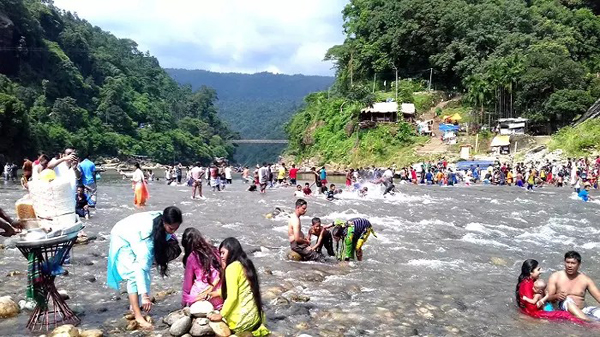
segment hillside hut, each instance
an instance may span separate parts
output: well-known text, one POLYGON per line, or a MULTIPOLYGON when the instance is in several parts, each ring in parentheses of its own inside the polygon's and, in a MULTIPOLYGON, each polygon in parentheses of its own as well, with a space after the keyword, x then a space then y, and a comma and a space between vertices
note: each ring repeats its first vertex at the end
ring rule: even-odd
POLYGON ((380 102, 372 104, 372 105, 361 110, 360 118, 360 122, 390 123, 394 123, 398 121, 398 106, 397 102, 380 102))

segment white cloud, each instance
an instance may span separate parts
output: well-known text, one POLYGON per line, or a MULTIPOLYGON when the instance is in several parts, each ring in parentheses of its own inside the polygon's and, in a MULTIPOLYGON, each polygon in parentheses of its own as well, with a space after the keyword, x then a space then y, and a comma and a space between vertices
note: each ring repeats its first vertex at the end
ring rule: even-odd
POLYGON ((330 63, 322 60, 328 48, 343 41, 341 11, 349 0, 157 0, 54 0, 57 7, 74 12, 91 23, 111 32, 121 38, 135 39, 142 51, 148 50, 160 60, 162 66, 169 67, 223 71, 248 72, 269 71, 285 73, 322 74, 333 74, 330 63))

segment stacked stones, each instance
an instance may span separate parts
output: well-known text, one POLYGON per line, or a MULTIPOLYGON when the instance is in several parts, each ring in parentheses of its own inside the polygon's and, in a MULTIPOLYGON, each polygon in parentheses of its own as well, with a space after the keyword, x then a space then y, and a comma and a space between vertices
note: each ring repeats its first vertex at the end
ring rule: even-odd
POLYGON ((225 337, 232 336, 231 332, 226 323, 222 322, 211 322, 206 316, 215 310, 209 301, 198 301, 191 306, 183 309, 172 312, 163 319, 163 322, 169 326, 169 334, 177 337, 181 336, 188 337, 214 336, 225 337))

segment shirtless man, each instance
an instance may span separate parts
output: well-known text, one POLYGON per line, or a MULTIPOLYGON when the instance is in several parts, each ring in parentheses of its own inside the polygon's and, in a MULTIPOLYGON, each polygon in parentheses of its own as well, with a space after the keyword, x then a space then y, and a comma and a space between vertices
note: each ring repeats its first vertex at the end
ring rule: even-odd
POLYGON ((297 199, 295 206, 295 210, 288 224, 288 236, 291 248, 291 250, 299 254, 304 261, 314 261, 319 260, 322 258, 320 254, 315 251, 313 247, 310 246, 310 241, 306 239, 301 229, 301 224, 300 217, 306 213, 307 207, 307 202, 302 199, 297 199))
POLYGON ((564 260, 565 270, 555 272, 550 276, 548 284, 548 301, 552 302, 556 301, 560 309, 564 311, 568 311, 575 316, 583 320, 589 321, 591 319, 600 319, 600 308, 591 306, 585 306, 585 299, 586 291, 590 293, 595 300, 600 303, 600 292, 594 283, 591 278, 579 272, 581 262, 581 258, 580 254, 574 251, 570 251, 565 254, 564 260))

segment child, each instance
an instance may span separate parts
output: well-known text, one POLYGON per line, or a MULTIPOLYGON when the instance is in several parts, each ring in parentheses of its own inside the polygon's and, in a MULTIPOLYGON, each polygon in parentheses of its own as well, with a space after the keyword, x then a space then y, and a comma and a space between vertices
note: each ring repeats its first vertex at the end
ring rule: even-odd
POLYGON ((336 256, 333 247, 333 242, 331 233, 329 230, 332 226, 323 227, 320 218, 312 218, 312 224, 308 232, 308 236, 307 240, 310 241, 313 235, 317 237, 317 241, 313 247, 316 252, 322 255, 322 251, 323 245, 325 248, 329 256, 336 256))
POLYGON ((305 196, 310 196, 312 192, 312 189, 311 191, 309 183, 305 183, 305 186, 303 190, 302 190, 305 196))
POLYGON ((327 192, 326 196, 327 200, 332 201, 335 199, 334 194, 335 196, 336 189, 334 184, 332 184, 331 183, 330 188, 327 192))
POLYGON ((537 304, 539 308, 543 303, 547 303, 544 307, 544 311, 553 311, 552 304, 546 302, 548 295, 546 292, 546 282, 542 279, 537 279, 534 283, 533 289, 534 295, 532 300, 525 296, 522 297, 522 300, 532 304, 537 304))
POLYGON ((88 204, 87 197, 84 193, 84 189, 81 185, 77 187, 76 202, 76 213, 81 217, 85 217, 85 219, 89 219, 89 208, 88 204))
POLYGON ((198 301, 207 300, 218 310, 222 308, 223 300, 220 296, 221 282, 220 275, 222 271, 220 255, 217 249, 205 240, 199 231, 195 228, 190 227, 185 230, 183 235, 182 242, 184 250, 183 264, 185 269, 184 274, 182 301, 182 306, 188 306, 198 301))
POLYGON ((302 198, 305 195, 302 189, 302 187, 301 185, 297 185, 296 187, 296 191, 294 192, 294 196, 298 198, 302 198))

